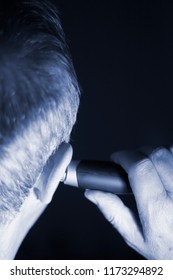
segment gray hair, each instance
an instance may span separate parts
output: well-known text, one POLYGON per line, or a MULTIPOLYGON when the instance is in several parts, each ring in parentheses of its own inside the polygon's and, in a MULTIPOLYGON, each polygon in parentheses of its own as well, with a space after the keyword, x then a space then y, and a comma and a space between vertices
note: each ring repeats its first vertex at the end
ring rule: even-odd
POLYGON ((24 201, 51 154, 56 150, 63 141, 68 142, 71 131, 76 119, 79 102, 79 89, 75 73, 65 40, 58 15, 54 7, 46 1, 24 0, 15 1, 9 6, 6 0, 0 13, 0 225, 10 222, 20 209, 24 201))

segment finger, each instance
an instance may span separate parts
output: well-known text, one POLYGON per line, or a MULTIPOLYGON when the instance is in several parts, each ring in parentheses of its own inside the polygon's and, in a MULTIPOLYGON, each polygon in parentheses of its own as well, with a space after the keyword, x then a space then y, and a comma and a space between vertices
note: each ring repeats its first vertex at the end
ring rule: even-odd
POLYGON ((144 153, 150 158, 153 163, 162 182, 164 187, 167 192, 173 193, 173 156, 171 152, 167 149, 163 147, 159 147, 159 148, 153 150, 151 147, 145 147, 140 150, 144 153))
POLYGON ((44 203, 48 204, 52 199, 53 195, 55 192, 65 172, 65 171, 71 160, 73 151, 71 145, 67 143, 62 143, 56 152, 50 158, 48 162, 44 168, 43 171, 35 185, 35 190, 40 200, 44 203))
POLYGON ((95 191, 87 190, 85 193, 85 197, 95 204, 103 214, 105 217, 122 236, 128 244, 139 252, 144 250, 144 241, 142 233, 140 228, 131 210, 124 205, 124 204, 118 196, 109 193, 105 193, 100 191, 95 191))
POLYGON ((146 156, 142 153, 134 150, 121 150, 123 151, 119 151, 112 154, 111 157, 112 161, 113 161, 122 166, 128 174, 130 172, 131 168, 139 162, 146 160, 146 156))
POLYGON ((123 151, 116 153, 112 154, 111 158, 114 162, 119 164, 120 165, 125 169, 128 174, 130 184, 133 192, 135 196, 138 208, 138 209, 142 207, 142 209, 145 207, 149 200, 155 198, 159 195, 164 191, 164 188, 155 168, 153 164, 150 159, 145 156, 144 154, 139 151, 123 151))

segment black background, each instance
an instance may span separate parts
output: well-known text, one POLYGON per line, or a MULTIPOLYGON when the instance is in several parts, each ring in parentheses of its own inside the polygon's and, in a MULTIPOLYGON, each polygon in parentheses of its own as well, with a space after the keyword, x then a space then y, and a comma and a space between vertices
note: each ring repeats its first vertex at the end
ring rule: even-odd
MULTIPOLYGON (((145 145, 164 145, 169 146, 173 141, 173 132, 172 128, 173 118, 173 92, 173 6, 165 2, 153 1, 67 1, 53 1, 57 6, 66 36, 82 91, 81 102, 77 123, 73 131, 71 142, 74 147, 74 159, 109 159, 110 154, 115 151, 126 148, 135 148, 145 145)), ((127 246, 117 232, 106 221, 96 207, 84 198, 83 192, 60 185, 54 197, 53 201, 25 239, 17 255, 16 259, 141 259, 143 258, 127 246)), ((133 202, 132 198, 126 196, 126 201, 130 206, 133 202)))

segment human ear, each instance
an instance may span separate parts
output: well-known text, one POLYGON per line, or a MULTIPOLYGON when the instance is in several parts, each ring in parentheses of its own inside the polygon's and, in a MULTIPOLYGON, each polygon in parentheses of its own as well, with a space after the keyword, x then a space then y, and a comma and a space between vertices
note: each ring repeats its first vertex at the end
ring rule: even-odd
POLYGON ((66 169, 70 162, 72 158, 73 150, 72 151, 72 146, 68 143, 63 142, 59 147, 57 151, 50 157, 41 174, 34 186, 34 192, 37 197, 43 204, 47 204, 51 201, 54 194, 64 174, 66 169))

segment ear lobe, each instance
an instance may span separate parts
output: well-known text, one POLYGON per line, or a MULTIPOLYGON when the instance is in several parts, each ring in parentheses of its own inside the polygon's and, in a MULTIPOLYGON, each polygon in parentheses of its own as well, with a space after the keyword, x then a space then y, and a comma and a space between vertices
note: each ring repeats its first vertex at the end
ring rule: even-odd
POLYGON ((35 194, 40 201, 45 204, 51 203, 50 202, 65 172, 67 167, 71 161, 73 152, 72 147, 70 144, 63 142, 59 147, 57 151, 50 157, 39 178, 35 185, 34 190, 35 194))

